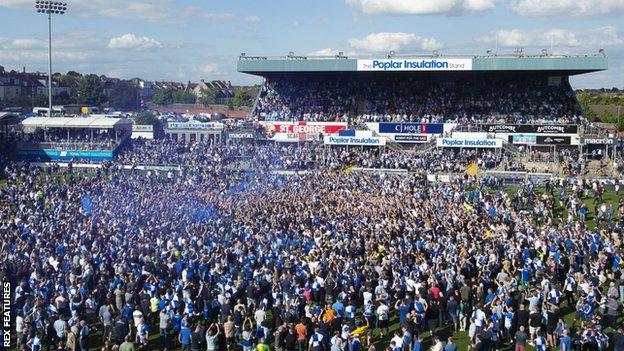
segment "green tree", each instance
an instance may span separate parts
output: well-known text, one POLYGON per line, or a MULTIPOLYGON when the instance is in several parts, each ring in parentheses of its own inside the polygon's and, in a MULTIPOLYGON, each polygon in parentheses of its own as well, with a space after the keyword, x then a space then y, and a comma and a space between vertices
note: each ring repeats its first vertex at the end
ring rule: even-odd
POLYGON ((596 113, 591 109, 590 105, 593 105, 592 98, 591 96, 585 93, 581 93, 577 95, 577 99, 579 102, 583 115, 591 121, 595 121, 597 118, 596 113))
POLYGON ((77 93, 78 97, 78 101, 83 104, 92 105, 98 106, 102 100, 102 85, 101 80, 98 76, 93 74, 89 74, 82 77, 79 83, 77 93))
POLYGON ((55 81, 59 83, 60 86, 70 87, 74 87, 78 86, 80 79, 81 78, 70 75, 59 75, 61 76, 55 78, 55 81))
POLYGON ((135 124, 140 125, 151 125, 155 126, 157 124, 158 120, 156 116, 153 113, 149 112, 142 112, 135 116, 134 119, 135 124))
POLYGON ((171 89, 161 89, 157 91, 156 92, 152 98, 152 102, 159 105, 169 105, 173 103, 174 102, 173 95, 173 90, 171 89))
POLYGON ((138 103, 138 91, 135 86, 125 81, 117 81, 111 90, 109 98, 109 105, 116 109, 125 110, 136 110, 138 103))
POLYGON ((71 104, 76 102, 76 100, 72 97, 65 91, 62 91, 62 92, 54 96, 53 95, 53 100, 54 104, 62 105, 71 104))
POLYGON ((211 105, 216 103, 217 96, 217 92, 213 89, 205 88, 201 88, 200 91, 199 97, 197 101, 204 106, 206 106, 211 105))
MULTIPOLYGON (((17 96, 10 100, 12 101, 8 104, 12 107, 31 108, 32 108, 33 100, 31 97, 25 96, 17 96)), ((47 102, 45 105, 41 106, 42 107, 47 106, 47 102)))
POLYGON ((174 103, 189 104, 194 104, 196 101, 196 97, 193 93, 189 92, 181 91, 176 91, 172 93, 174 103))
POLYGON ((251 96, 245 89, 239 88, 235 90, 235 95, 233 99, 234 101, 234 105, 237 107, 241 107, 245 106, 249 107, 252 105, 253 101, 251 96))

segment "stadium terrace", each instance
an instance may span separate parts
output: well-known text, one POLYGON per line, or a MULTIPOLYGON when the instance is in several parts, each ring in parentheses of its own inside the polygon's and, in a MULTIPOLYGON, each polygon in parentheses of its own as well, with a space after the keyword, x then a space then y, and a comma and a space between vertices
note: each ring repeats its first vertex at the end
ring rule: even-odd
POLYGON ((260 120, 344 121, 352 123, 390 121, 416 121, 425 118, 429 121, 441 121, 517 123, 580 123, 581 112, 578 108, 568 77, 607 69, 607 59, 604 55, 584 56, 458 56, 454 57, 436 56, 390 56, 383 58, 312 57, 293 56, 281 57, 255 57, 240 55, 237 71, 264 77, 265 81, 260 97, 252 114, 260 120))

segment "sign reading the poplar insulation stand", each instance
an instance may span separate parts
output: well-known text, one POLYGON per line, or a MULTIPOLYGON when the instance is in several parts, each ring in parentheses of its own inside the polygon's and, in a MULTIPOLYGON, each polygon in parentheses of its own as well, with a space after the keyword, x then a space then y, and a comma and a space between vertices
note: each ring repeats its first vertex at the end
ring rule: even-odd
POLYGON ((472 59, 455 59, 433 58, 401 59, 395 59, 357 60, 357 70, 360 71, 467 71, 472 70, 472 59))

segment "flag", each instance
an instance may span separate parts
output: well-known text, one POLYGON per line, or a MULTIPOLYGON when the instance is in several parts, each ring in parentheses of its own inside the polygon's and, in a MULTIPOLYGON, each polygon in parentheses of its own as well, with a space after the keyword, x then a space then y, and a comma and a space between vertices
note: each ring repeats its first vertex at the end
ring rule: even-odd
POLYGON ((355 161, 351 161, 344 169, 343 167, 343 172, 347 174, 351 172, 355 167, 355 161))
POLYGON ((471 176, 475 176, 478 174, 479 170, 476 162, 471 162, 466 169, 466 173, 471 176))
POLYGON ((91 200, 89 196, 87 195, 83 195, 81 199, 81 204, 83 209, 85 213, 89 214, 91 213, 93 209, 91 200))

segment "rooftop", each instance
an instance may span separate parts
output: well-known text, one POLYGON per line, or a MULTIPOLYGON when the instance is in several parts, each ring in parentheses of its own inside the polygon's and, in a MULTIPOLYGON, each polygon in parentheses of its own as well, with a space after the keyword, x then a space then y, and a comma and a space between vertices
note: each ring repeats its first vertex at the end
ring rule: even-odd
POLYGON ((35 117, 27 118, 21 122, 22 126, 29 128, 68 128, 79 129, 83 128, 88 129, 111 129, 123 125, 131 125, 132 123, 131 119, 121 118, 112 118, 104 116, 92 116, 88 117, 35 117))
POLYGON ((313 73, 328 72, 356 72, 373 71, 396 72, 415 71, 442 72, 455 71, 498 72, 511 71, 556 72, 560 74, 573 75, 604 70, 608 69, 608 58, 602 51, 596 54, 578 55, 556 55, 545 53, 534 55, 525 54, 519 52, 513 55, 501 55, 489 53, 485 55, 396 55, 391 53, 384 57, 348 57, 341 54, 334 56, 297 56, 293 54, 286 56, 249 56, 245 54, 240 55, 237 63, 238 71, 262 76, 273 73, 296 73, 309 72, 313 73))

